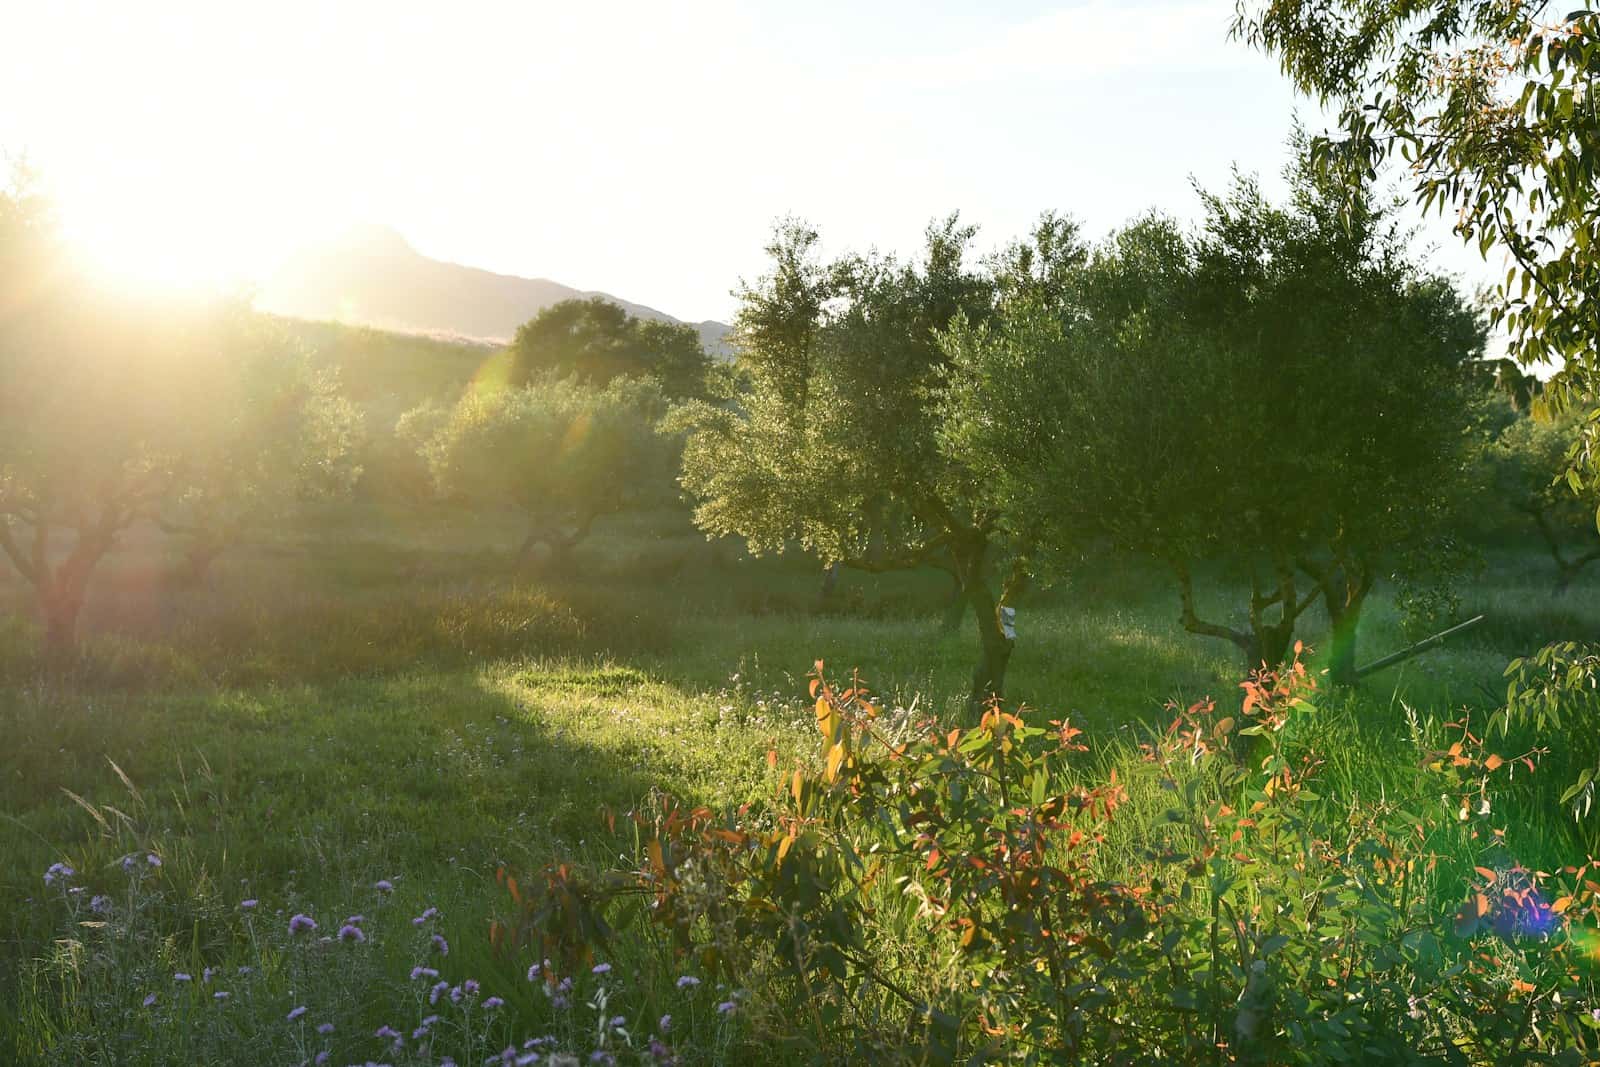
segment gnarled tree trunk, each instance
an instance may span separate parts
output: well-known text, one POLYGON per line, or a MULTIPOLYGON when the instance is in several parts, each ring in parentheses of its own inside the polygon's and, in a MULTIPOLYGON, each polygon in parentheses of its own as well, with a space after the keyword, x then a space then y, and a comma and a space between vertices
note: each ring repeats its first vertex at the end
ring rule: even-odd
POLYGON ((569 566, 573 549, 589 534, 598 515, 587 513, 577 517, 569 530, 558 523, 534 526, 526 536, 518 549, 513 564, 513 570, 525 570, 532 561, 534 548, 543 543, 550 553, 545 565, 547 569, 569 566))
POLYGON ((201 585, 208 577, 212 563, 229 545, 225 540, 197 539, 184 552, 181 559, 168 570, 166 578, 169 585, 178 589, 189 589, 201 585))
POLYGON ((56 671, 68 666, 75 657, 77 649, 77 628, 90 574, 114 543, 112 531, 92 528, 87 531, 80 530, 73 548, 60 564, 51 569, 47 558, 43 558, 33 577, 37 610, 44 628, 43 659, 47 670, 56 671))
POLYGON ((1560 597, 1566 592, 1575 578, 1590 564, 1600 559, 1600 548, 1593 548, 1575 557, 1568 557, 1555 530, 1543 508, 1534 503, 1520 508, 1533 519, 1557 568, 1557 574, 1551 593, 1552 597, 1560 597))
POLYGON ((1374 583, 1373 569, 1369 564, 1351 559, 1341 551, 1332 561, 1325 563, 1304 557, 1297 560, 1297 566, 1313 578, 1330 619, 1329 646, 1327 650, 1328 676, 1330 684, 1350 687, 1358 681, 1356 659, 1357 637, 1364 603, 1374 583))
POLYGON ((974 669, 969 695, 969 708, 979 709, 1003 695, 1007 668, 1014 645, 1014 639, 1006 636, 1001 624, 999 612, 1001 605, 989 587, 986 571, 986 558, 989 546, 986 538, 975 537, 955 546, 953 554, 963 594, 972 611, 979 638, 980 654, 974 669))
POLYGON ((1190 633, 1227 640, 1242 652, 1246 672, 1276 668, 1288 659, 1292 648, 1297 620, 1317 595, 1316 590, 1301 597, 1297 591, 1293 568, 1284 557, 1273 560, 1274 587, 1263 586, 1260 575, 1253 574, 1247 628, 1237 628, 1214 623, 1201 618, 1196 608, 1192 576, 1186 562, 1176 559, 1171 561, 1179 586, 1181 612, 1180 624, 1190 633))

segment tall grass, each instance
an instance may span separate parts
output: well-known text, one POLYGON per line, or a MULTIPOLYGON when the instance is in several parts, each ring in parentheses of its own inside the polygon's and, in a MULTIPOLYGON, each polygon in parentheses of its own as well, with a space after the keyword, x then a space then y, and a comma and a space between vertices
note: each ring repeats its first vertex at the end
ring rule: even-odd
MULTIPOLYGON (((417 1008, 409 979, 410 915, 438 905, 457 984, 469 977, 511 989, 495 1040, 543 1036, 559 1023, 538 985, 496 971, 484 935, 500 865, 530 871, 558 854, 611 862, 633 845, 612 819, 658 789, 715 805, 763 804, 770 793, 764 754, 812 744, 803 679, 817 657, 837 674, 855 666, 889 703, 959 719, 976 642, 968 624, 943 629, 949 580, 937 573, 845 578, 832 599, 822 599, 820 570, 800 559, 752 560, 734 545, 706 543, 677 512, 617 519, 579 549, 574 573, 509 572, 520 531, 513 518, 385 514, 352 508, 316 515, 221 560, 205 588, 186 592, 163 586, 160 543, 135 539, 111 557, 85 611, 85 649, 74 675, 38 676, 23 584, 0 575, 0 856, 0 1029, 24 1063, 238 1061, 246 1048, 298 1063, 285 1016, 302 988, 365 1040, 336 1048, 358 1062, 382 1052, 369 1033, 417 1008), (237 904, 248 898, 334 920, 371 909, 370 886, 389 878, 397 890, 360 952, 291 981, 285 944, 252 941, 237 904), (120 859, 141 847, 164 858, 146 897, 118 908, 141 925, 108 945, 78 902, 44 890, 42 875, 56 861, 75 867, 88 896, 123 893, 120 859), (255 969, 225 1009, 164 1003, 157 1020, 138 1014, 152 981, 204 966, 255 969)), ((1241 672, 1230 648, 1183 634, 1164 573, 1108 556, 1021 602, 1010 695, 1050 719, 1069 713, 1098 739, 1091 763, 1130 771, 1135 742, 1165 721, 1167 702, 1230 698, 1241 672)), ((1534 544, 1494 547, 1482 579, 1464 591, 1463 611, 1488 620, 1447 647, 1332 696, 1303 727, 1326 757, 1325 788, 1341 795, 1437 803, 1407 792, 1420 745, 1465 713, 1482 724, 1501 700, 1504 663, 1547 640, 1595 633, 1600 614, 1592 575, 1554 600, 1542 551, 1534 544)), ((1507 741, 1552 746, 1538 773, 1515 778, 1497 800, 1519 827, 1516 861, 1550 867, 1596 847, 1592 824, 1575 824, 1552 800, 1596 737, 1507 741)), ((758 997, 718 1014, 735 990, 708 988, 679 1037, 709 1062, 747 1062, 763 1035, 758 997)), ((645 940, 616 960, 631 1024, 685 1011, 670 955, 645 940)), ((1378 596, 1363 629, 1363 660, 1408 643, 1391 602, 1378 596)), ((878 945, 883 957, 927 983, 949 980, 910 936, 878 945)), ((1112 868, 1142 846, 1139 819, 1126 819, 1103 853, 1112 868)), ((592 983, 575 1004, 591 1024, 592 983)), ((1313 619, 1305 636, 1314 647, 1324 622, 1313 619)), ((649 1027, 633 1035, 647 1055, 649 1027)))

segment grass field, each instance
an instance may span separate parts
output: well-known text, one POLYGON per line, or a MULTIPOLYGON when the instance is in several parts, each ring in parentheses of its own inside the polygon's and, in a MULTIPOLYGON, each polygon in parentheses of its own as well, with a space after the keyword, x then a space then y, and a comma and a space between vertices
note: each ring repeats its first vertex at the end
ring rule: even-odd
MULTIPOLYGON (((572 573, 511 575, 505 567, 519 534, 512 519, 349 508, 321 515, 221 559, 205 587, 185 592, 164 587, 160 544, 136 537, 107 562, 84 618, 88 652, 76 677, 47 684, 33 676, 23 587, 11 574, 0 578, 0 728, 0 1028, 16 1038, 18 1062, 297 1062, 330 1041, 338 1063, 370 1058, 375 1028, 425 1009, 406 969, 431 957, 406 918, 438 907, 437 931, 454 947, 435 969, 511 989, 498 1016, 456 1020, 482 1051, 556 1027, 550 1007, 489 954, 485 925, 498 900, 495 869, 531 870, 557 856, 615 857, 633 846, 628 830, 607 831, 603 811, 624 812, 658 789, 712 805, 759 801, 772 787, 763 755, 810 742, 804 678, 818 657, 838 676, 854 668, 887 700, 960 718, 975 636, 941 627, 949 581, 937 572, 879 577, 847 574, 825 604, 816 567, 799 558, 750 560, 736 544, 709 544, 676 512, 616 519, 579 550, 572 573), (115 975, 94 973, 62 926, 75 901, 47 891, 40 877, 53 862, 68 862, 91 889, 153 917, 115 975), (376 937, 313 975, 269 963, 282 957, 263 931, 300 912, 318 916, 330 934, 340 914, 363 912, 376 937), (346 1022, 331 1039, 279 1023, 300 1000, 315 999, 346 1022), (197 988, 180 1012, 168 970, 194 974, 197 988), (134 1010, 156 990, 172 1011, 155 1024, 134 1010), (162 862, 128 883, 121 861, 148 853, 162 862), (226 1026, 192 1027, 184 1011, 233 1012, 226 1026), (218 968, 206 991, 230 992, 227 1007, 200 1000, 200 974, 218 968)), ((1166 702, 1230 696, 1241 672, 1231 648, 1183 633, 1164 573, 1104 555, 1062 583, 1022 600, 1009 697, 1085 725, 1103 763, 1126 758, 1126 739, 1162 721, 1166 702)), ((1505 662, 1550 640, 1593 635, 1600 617, 1592 578, 1553 600, 1547 561, 1532 544, 1490 548, 1484 573, 1464 591, 1463 611, 1488 621, 1449 645, 1322 703, 1332 781, 1350 792, 1384 789, 1413 720, 1440 722, 1466 709, 1480 722, 1499 704, 1505 662)), ((619 959, 609 996, 643 1019, 674 1011, 704 1034, 701 1046, 737 1062, 755 1032, 712 1008, 728 991, 679 989, 650 961, 619 959)), ((1592 831, 1565 819, 1553 801, 1574 754, 1560 748, 1518 794, 1524 864, 1553 863, 1592 847, 1592 831)), ((1363 627, 1364 660, 1406 644, 1391 602, 1380 596, 1363 627)))

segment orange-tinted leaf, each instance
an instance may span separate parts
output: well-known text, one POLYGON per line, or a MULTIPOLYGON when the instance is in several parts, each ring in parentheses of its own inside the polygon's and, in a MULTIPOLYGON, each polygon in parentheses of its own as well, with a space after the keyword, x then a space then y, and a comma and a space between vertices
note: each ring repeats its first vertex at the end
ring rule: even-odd
POLYGON ((1503 758, 1496 754, 1490 754, 1485 761, 1485 768, 1491 772, 1499 768, 1505 762, 1503 758))

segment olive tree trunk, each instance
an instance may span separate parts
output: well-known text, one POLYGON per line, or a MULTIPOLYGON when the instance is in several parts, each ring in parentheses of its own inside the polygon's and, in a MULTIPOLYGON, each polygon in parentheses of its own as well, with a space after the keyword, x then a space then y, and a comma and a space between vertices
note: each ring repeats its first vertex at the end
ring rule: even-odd
POLYGON ((986 571, 987 539, 976 539, 957 547, 954 553, 958 577, 966 602, 971 609, 979 640, 979 657, 974 669, 969 695, 969 708, 976 710, 1003 696, 1007 668, 1015 642, 1004 634, 999 615, 1000 604, 989 585, 986 571))
POLYGON ((1329 646, 1327 650, 1328 678, 1331 685, 1352 687, 1358 680, 1356 658, 1358 632, 1363 608, 1374 582, 1374 570, 1369 564, 1343 556, 1327 563, 1307 558, 1297 559, 1297 566, 1313 578, 1330 620, 1329 646))
POLYGON ((36 609, 44 628, 43 657, 46 668, 53 671, 67 666, 76 657, 78 624, 91 572, 113 545, 113 537, 108 533, 96 530, 80 534, 72 550, 62 562, 52 569, 45 559, 31 577, 35 586, 36 609))

